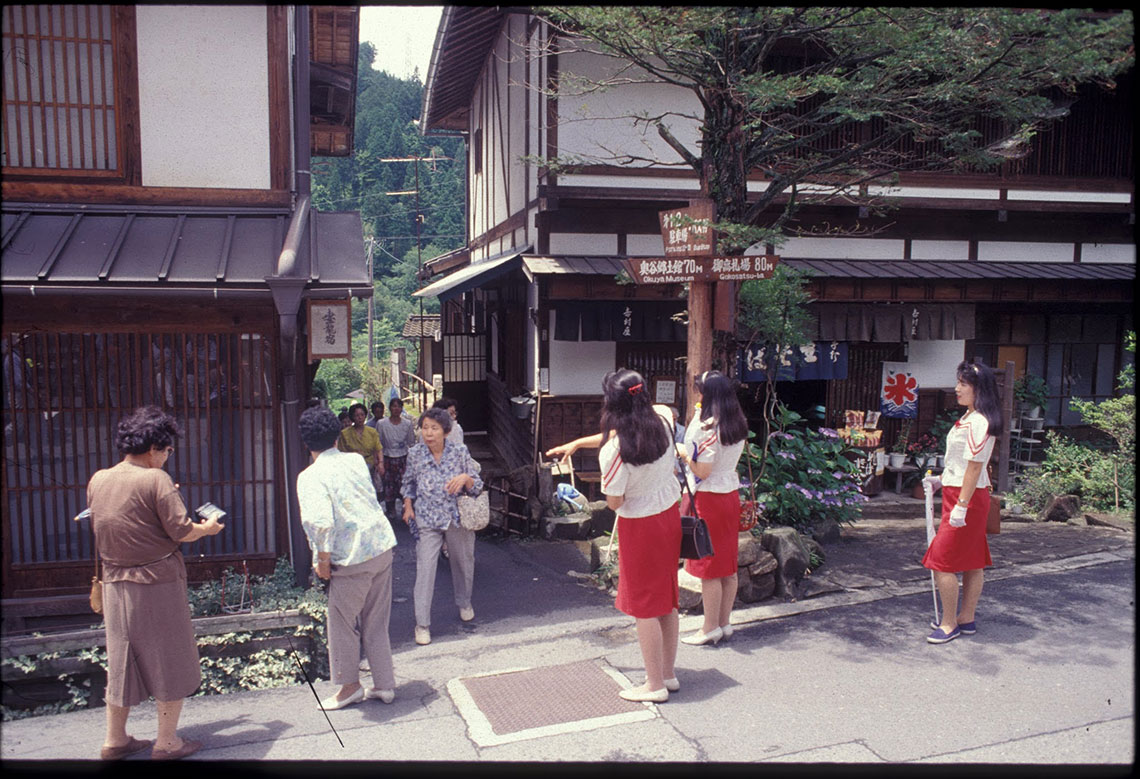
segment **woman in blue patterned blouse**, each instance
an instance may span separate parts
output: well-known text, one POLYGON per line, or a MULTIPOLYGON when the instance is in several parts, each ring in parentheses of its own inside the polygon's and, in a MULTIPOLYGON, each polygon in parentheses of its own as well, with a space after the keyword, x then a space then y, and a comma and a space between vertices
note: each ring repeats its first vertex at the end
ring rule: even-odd
POLYGON ((456 603, 461 621, 470 621, 475 617, 471 602, 473 582, 475 533, 460 526, 457 499, 460 493, 475 497, 483 490, 478 467, 465 446, 446 439, 453 421, 445 409, 431 408, 420 419, 422 442, 409 448, 401 491, 404 503, 403 520, 409 524, 414 520, 420 532, 416 547, 417 573, 414 587, 415 641, 419 644, 430 644, 430 617, 438 557, 445 538, 450 552, 449 559, 456 603))

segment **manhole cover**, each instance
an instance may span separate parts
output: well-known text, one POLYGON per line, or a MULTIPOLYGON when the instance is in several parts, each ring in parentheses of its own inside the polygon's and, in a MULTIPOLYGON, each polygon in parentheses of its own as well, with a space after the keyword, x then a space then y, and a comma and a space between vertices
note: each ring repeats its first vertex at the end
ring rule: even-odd
POLYGON ((562 733, 575 732, 650 719, 656 716, 655 709, 650 705, 626 701, 618 696, 619 690, 632 686, 621 674, 599 660, 589 660, 547 667, 504 670, 450 680, 448 690, 468 725, 470 737, 481 746, 489 746, 562 733))

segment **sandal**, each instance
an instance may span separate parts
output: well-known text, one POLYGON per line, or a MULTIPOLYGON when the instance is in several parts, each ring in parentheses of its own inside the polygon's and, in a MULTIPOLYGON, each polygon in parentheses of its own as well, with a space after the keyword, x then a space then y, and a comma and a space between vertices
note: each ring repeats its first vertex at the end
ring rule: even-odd
POLYGON ((132 736, 129 741, 125 745, 117 747, 102 747, 100 754, 100 759, 105 761, 118 760, 141 751, 152 745, 155 742, 148 740, 141 740, 137 739, 132 736))

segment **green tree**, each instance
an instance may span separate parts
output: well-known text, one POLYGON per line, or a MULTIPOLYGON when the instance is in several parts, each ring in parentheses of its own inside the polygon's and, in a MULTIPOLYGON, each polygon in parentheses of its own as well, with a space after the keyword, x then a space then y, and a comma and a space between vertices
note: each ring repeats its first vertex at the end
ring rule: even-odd
MULTIPOLYGON (((1096 403, 1075 398, 1070 399, 1070 407, 1079 412, 1084 421, 1112 438, 1115 447, 1107 455, 1111 462, 1114 509, 1119 510, 1122 505, 1135 506, 1135 457, 1136 417, 1135 412, 1134 365, 1130 364, 1118 375, 1118 386, 1121 396, 1096 403)), ((1126 334, 1125 350, 1135 354, 1137 336, 1133 330, 1126 334)))
MULTIPOLYGON (((778 401, 775 385, 778 372, 784 359, 794 364, 799 355, 797 347, 812 340, 810 333, 811 318, 807 308, 810 299, 804 284, 806 274, 784 265, 778 265, 771 279, 747 281, 740 287, 737 323, 747 336, 745 354, 749 354, 754 345, 762 349, 765 378, 765 389, 763 412, 766 433, 780 426, 777 413, 778 401)), ((763 477, 770 445, 770 437, 765 434, 759 460, 760 473, 763 477)))
MULTIPOLYGON (((317 159, 313 163, 313 204, 320 210, 359 210, 366 238, 373 239, 373 326, 374 356, 386 368, 388 355, 393 347, 407 347, 409 364, 414 364, 418 344, 401 338, 407 315, 420 312, 420 304, 410 294, 423 284, 416 278, 422 262, 463 245, 465 238, 464 190, 465 166, 463 143, 459 138, 422 138, 416 125, 422 103, 423 85, 419 78, 401 79, 372 68, 376 49, 364 41, 359 46, 356 116, 353 153, 350 157, 317 159), (416 189, 417 165, 414 161, 394 162, 390 160, 421 156, 418 173, 421 244, 417 252, 416 196, 385 194, 416 189)), ((358 301, 352 306, 353 360, 358 367, 368 365, 368 301, 358 301)), ((330 398, 343 397, 338 378, 351 373, 347 368, 321 365, 317 378, 328 381, 330 398)), ((424 301, 424 313, 439 311, 437 300, 424 301)), ((350 389, 361 387, 358 379, 350 389)))
MULTIPOLYGON (((1132 13, 1092 14, 1079 9, 808 7, 559 6, 536 9, 564 37, 557 44, 561 52, 578 45, 633 65, 601 79, 568 74, 557 88, 579 93, 633 80, 674 85, 692 91, 700 105, 699 116, 671 110, 629 117, 657 132, 684 163, 700 175, 703 189, 716 204, 721 252, 736 253, 759 241, 780 244, 804 198, 803 186, 812 185, 811 202, 850 200, 854 191, 866 203, 864 186, 888 181, 901 171, 986 169, 1025 152, 1037 133, 1066 114, 1081 84, 1109 87, 1134 61, 1132 13), (699 124, 699 150, 684 147, 669 129, 675 120, 699 124), (767 182, 756 198, 748 198, 748 175, 762 172, 767 182)), ((647 160, 626 155, 615 160, 622 164, 644 164, 647 160)), ((552 165, 573 164, 575 160, 549 160, 552 165)))

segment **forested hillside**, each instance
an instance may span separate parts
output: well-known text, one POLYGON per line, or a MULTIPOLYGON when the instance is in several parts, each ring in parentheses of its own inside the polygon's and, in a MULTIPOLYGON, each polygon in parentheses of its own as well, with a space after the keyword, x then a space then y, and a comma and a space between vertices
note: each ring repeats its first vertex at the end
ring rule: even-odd
MULTIPOLYGON (((313 158, 313 203, 321 211, 358 210, 362 217, 366 247, 373 238, 374 356, 384 364, 392 347, 408 348, 408 365, 415 365, 415 344, 399 337, 409 313, 420 313, 421 300, 410 295, 419 285, 414 278, 421 262, 464 245, 464 186, 465 164, 462 141, 457 138, 423 138, 415 124, 422 106, 423 85, 417 74, 406 80, 373 69, 374 46, 361 41, 359 51, 354 154, 345 158, 313 158), (414 156, 444 158, 434 162, 424 158, 419 164, 419 211, 422 216, 419 246, 417 251, 416 204, 417 163, 384 161, 414 156)), ((367 304, 353 301, 353 361, 325 360, 317 373, 330 401, 340 400, 347 391, 363 386, 360 370, 368 359, 367 304)), ((424 314, 439 311, 435 298, 422 301, 424 314)))

